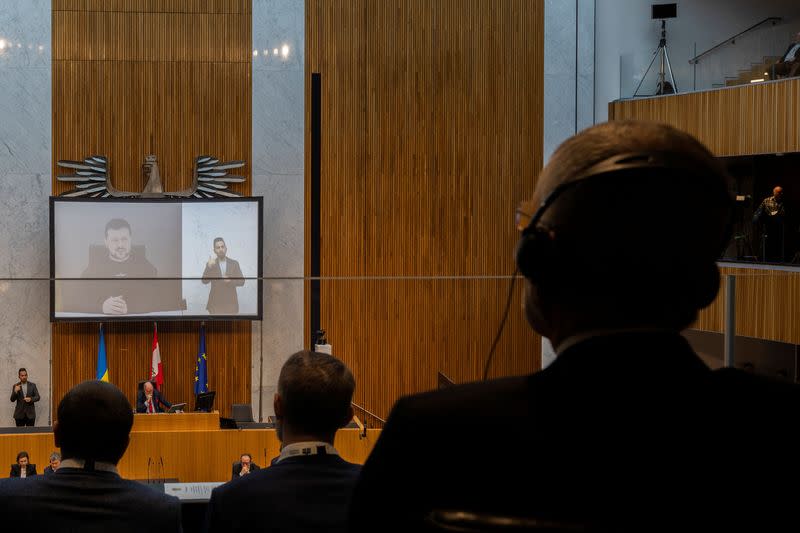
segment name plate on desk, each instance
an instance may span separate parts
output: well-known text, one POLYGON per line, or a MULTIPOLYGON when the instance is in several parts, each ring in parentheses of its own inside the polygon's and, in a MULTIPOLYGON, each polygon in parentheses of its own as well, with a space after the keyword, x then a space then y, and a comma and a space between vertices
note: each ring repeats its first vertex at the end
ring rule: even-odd
POLYGON ((164 491, 166 495, 174 496, 183 501, 207 501, 210 499, 212 490, 217 487, 223 484, 223 482, 196 482, 192 483, 164 483, 164 491))

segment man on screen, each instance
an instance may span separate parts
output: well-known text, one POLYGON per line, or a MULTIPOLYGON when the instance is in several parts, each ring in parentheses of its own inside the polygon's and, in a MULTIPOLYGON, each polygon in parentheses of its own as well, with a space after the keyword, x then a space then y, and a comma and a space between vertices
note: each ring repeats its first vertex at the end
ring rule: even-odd
POLYGON ((214 255, 207 262, 202 278, 203 284, 212 283, 206 308, 211 315, 236 315, 239 311, 238 298, 236 288, 244 285, 243 275, 238 262, 228 257, 226 244, 223 238, 218 237, 213 240, 214 255))
POLYGON ((85 282, 86 289, 84 296, 90 312, 114 315, 122 315, 130 313, 141 313, 150 311, 156 296, 153 292, 154 283, 151 279, 157 277, 157 270, 146 258, 143 253, 139 255, 132 252, 132 233, 130 224, 124 219, 116 218, 109 221, 105 227, 105 253, 98 257, 90 257, 89 267, 82 273, 81 278, 97 278, 98 281, 85 282), (131 278, 145 278, 138 282, 128 280, 131 278))

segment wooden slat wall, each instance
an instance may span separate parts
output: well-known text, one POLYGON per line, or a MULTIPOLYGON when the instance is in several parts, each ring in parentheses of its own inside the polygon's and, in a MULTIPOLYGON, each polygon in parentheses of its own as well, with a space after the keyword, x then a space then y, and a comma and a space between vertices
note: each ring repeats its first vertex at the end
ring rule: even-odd
MULTIPOLYGON (((71 187, 56 180, 58 159, 80 159, 96 153, 109 157, 111 180, 118 189, 140 191, 145 185, 140 168, 146 154, 156 154, 165 190, 178 190, 191 184, 192 163, 196 155, 211 154, 225 160, 243 159, 248 163, 239 173, 251 176, 251 14, 249 0, 53 0, 53 190, 55 195, 71 187)), ((233 403, 249 403, 251 390, 251 326, 249 322, 213 322, 206 325, 210 388, 217 391, 216 405, 225 416, 233 403)), ((95 377, 98 324, 57 324, 52 326, 53 412, 64 393, 77 382, 95 377)), ((111 379, 134 401, 137 381, 147 378, 151 359, 152 323, 107 324, 106 341, 111 379)), ((193 400, 193 375, 198 346, 199 322, 169 323, 159 323, 159 338, 165 375, 165 396, 173 402, 193 400)), ((244 195, 251 194, 250 180, 233 188, 244 195)))
POLYGON ((53 11, 109 11, 128 12, 133 11, 153 13, 159 12, 164 13, 250 13, 252 0, 52 0, 53 11))
MULTIPOLYGON (((609 119, 628 119, 651 120, 670 124, 695 136, 718 156, 746 155, 800 151, 800 78, 781 81, 679 95, 613 102, 609 104, 609 119)), ((744 336, 800 344, 800 273, 756 269, 723 267, 721 273, 737 275, 736 300, 736 334, 744 336)), ((709 307, 702 311, 694 327, 703 330, 721 332, 724 327, 724 310, 725 302, 723 281, 719 296, 709 307)))
POLYGON ((667 123, 690 133, 702 141, 715 155, 724 156, 800 151, 800 79, 794 79, 735 87, 726 89, 644 99, 618 101, 609 103, 609 120, 631 119, 649 120, 667 123))
MULTIPOLYGON (((800 274, 793 272, 740 268, 722 267, 722 273, 736 275, 736 335, 800 344, 800 274)), ((716 301, 700 313, 699 319, 694 327, 700 330, 722 332, 724 328, 724 315, 725 299, 724 282, 716 301)))
MULTIPOLYGON (((323 280, 321 284, 321 323, 338 354, 353 368, 358 382, 356 401, 383 417, 400 395, 435 388, 438 369, 458 382, 478 379, 501 317, 510 281, 479 278, 483 276, 507 276, 512 273, 514 244, 513 213, 519 201, 530 196, 542 163, 543 59, 543 2, 524 0, 391 0, 376 2, 361 0, 310 0, 306 2, 307 96, 306 179, 310 184, 310 73, 322 73, 321 231, 321 276, 456 276, 468 279, 437 279, 323 280)), ((527 373, 540 366, 539 341, 522 318, 519 282, 491 376, 527 373)), ((310 197, 306 194, 306 220, 310 220, 310 197)), ((307 224, 307 259, 311 236, 307 224)))

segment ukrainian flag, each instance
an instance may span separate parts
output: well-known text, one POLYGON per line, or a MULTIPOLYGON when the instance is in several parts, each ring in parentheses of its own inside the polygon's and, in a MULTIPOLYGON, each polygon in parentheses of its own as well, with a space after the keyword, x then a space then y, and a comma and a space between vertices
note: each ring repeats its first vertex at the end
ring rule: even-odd
POLYGON ((97 367, 97 380, 105 382, 109 382, 109 376, 106 353, 106 349, 102 324, 100 326, 100 331, 98 348, 97 367))
POLYGON ((196 362, 194 381, 194 388, 195 394, 204 393, 208 391, 207 364, 206 346, 204 326, 201 325, 200 332, 200 341, 198 354, 196 362))

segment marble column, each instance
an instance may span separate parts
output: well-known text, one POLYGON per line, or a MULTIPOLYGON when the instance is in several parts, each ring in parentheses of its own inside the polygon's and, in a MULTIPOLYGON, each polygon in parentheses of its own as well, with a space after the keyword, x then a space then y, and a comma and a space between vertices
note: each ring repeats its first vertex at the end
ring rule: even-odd
POLYGON ((261 418, 273 414, 272 400, 281 366, 288 356, 303 347, 303 283, 301 279, 277 279, 282 278, 302 278, 304 269, 304 84, 305 0, 253 0, 252 12, 253 30, 253 82, 252 86, 253 132, 253 195, 264 197, 264 221, 263 236, 264 258, 264 320, 253 324, 252 397, 254 417, 259 419, 259 401, 261 401, 261 418))
MULTIPOLYGON (((27 368, 30 380, 37 384, 41 399, 37 406, 37 426, 50 424, 50 398, 49 245, 48 198, 51 192, 51 0, 0 0, 0 143, 0 251, 0 329, 0 385, 9 396, 20 366, 27 368)), ((0 403, 0 426, 12 426, 14 405, 7 400, 0 403)))
MULTIPOLYGON (((545 164, 558 145, 571 136, 594 123, 595 45, 595 0, 545 0, 544 73, 544 133, 543 152, 545 164)), ((547 367, 555 358, 555 353, 551 344, 546 338, 542 341, 542 368, 547 367)))

